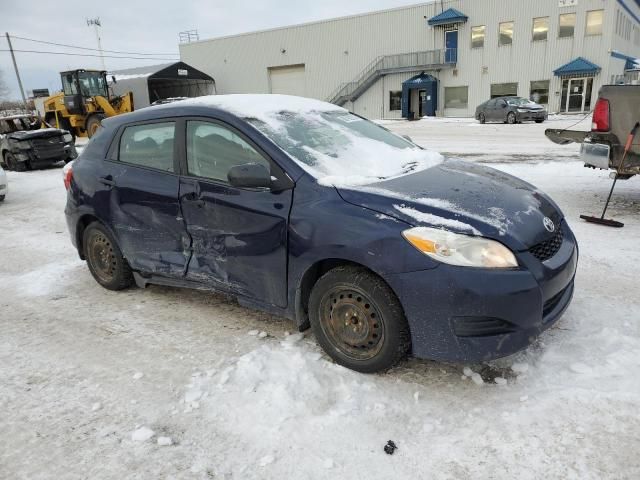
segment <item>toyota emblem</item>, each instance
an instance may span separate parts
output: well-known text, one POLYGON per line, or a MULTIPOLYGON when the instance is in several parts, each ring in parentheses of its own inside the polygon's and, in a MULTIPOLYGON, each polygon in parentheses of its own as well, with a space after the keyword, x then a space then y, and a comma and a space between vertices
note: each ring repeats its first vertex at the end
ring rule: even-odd
POLYGON ((546 217, 543 220, 543 224, 545 228, 548 232, 554 232, 555 230, 555 226, 553 222, 550 218, 546 217))

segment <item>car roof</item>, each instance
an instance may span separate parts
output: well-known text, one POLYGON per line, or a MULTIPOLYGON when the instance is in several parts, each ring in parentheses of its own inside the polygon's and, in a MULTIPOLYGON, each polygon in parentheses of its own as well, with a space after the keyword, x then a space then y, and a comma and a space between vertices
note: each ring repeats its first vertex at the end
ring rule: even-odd
POLYGON ((230 95, 214 95, 191 98, 170 103, 146 107, 130 113, 109 118, 104 121, 105 126, 115 127, 122 124, 173 116, 206 116, 221 112, 241 118, 259 118, 266 114, 283 111, 290 112, 328 112, 332 111, 349 112, 340 106, 318 100, 288 95, 270 94, 232 94, 230 95))

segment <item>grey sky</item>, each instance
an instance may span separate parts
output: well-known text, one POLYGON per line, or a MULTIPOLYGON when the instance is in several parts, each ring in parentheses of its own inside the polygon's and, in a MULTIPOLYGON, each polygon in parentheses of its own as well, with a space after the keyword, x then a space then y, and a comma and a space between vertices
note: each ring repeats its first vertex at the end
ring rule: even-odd
MULTIPOLYGON (((324 0, 320 2, 307 2, 296 0, 235 0, 231 1, 205 0, 111 0, 104 2, 91 2, 75 0, 66 0, 62 3, 49 0, 0 0, 0 49, 7 49, 5 30, 12 35, 60 43, 98 48, 93 28, 86 25, 86 18, 101 17, 102 49, 146 53, 172 53, 178 58, 178 32, 197 28, 201 39, 293 24, 417 3, 420 0, 324 0)), ((52 92, 60 88, 59 71, 77 68, 100 68, 100 58, 16 53, 25 90, 30 91, 34 88, 48 88, 52 92)), ((19 92, 9 53, 0 51, 0 68, 14 98, 19 98, 19 92)), ((98 53, 34 43, 16 39, 12 42, 14 49, 60 51, 80 53, 98 53)), ((107 70, 112 70, 167 62, 163 60, 129 60, 105 58, 107 70)))

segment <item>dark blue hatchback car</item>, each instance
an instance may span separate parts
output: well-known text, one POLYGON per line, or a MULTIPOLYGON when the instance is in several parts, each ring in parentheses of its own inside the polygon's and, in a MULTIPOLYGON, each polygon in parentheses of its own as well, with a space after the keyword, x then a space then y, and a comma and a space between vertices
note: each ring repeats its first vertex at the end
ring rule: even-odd
POLYGON ((363 373, 387 369, 408 354, 436 360, 473 362, 509 355, 527 346, 534 337, 557 321, 571 301, 578 254, 576 241, 556 204, 533 186, 499 171, 474 164, 445 159, 339 107, 313 100, 277 95, 232 95, 197 98, 145 109, 105 120, 80 157, 66 168, 64 181, 68 191, 66 214, 72 241, 98 283, 111 290, 156 284, 221 291, 236 296, 240 304, 291 318, 301 330, 311 327, 319 343, 336 362, 363 373))

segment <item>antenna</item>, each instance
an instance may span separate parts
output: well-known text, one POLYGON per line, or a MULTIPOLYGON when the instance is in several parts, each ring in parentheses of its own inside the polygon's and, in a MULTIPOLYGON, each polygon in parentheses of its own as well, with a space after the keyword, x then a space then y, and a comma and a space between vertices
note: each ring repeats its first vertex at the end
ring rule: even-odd
POLYGON ((95 33, 96 35, 98 48, 100 55, 102 67, 103 70, 107 70, 106 69, 101 42, 100 33, 98 27, 102 28, 101 27, 101 22, 99 17, 97 17, 92 19, 86 18, 87 26, 94 26, 95 33))

